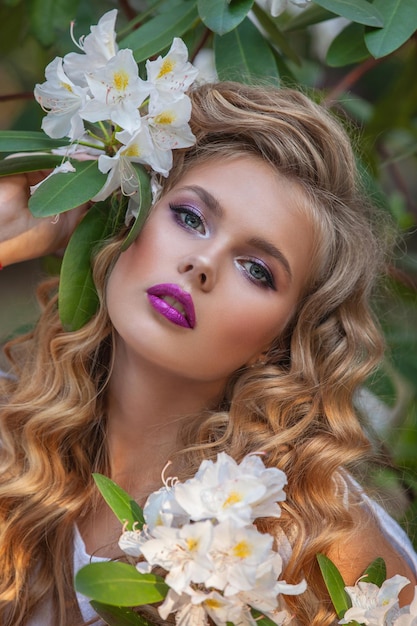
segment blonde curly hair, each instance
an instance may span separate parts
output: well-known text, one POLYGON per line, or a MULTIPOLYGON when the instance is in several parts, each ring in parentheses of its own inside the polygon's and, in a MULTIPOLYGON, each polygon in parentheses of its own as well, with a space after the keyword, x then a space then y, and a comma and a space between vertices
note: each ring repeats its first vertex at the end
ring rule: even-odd
MULTIPOLYGON (((292 556, 283 573, 288 582, 297 582, 305 576, 310 586, 305 594, 286 599, 301 626, 327 626, 336 619, 323 587, 314 556, 319 552, 326 553, 334 542, 354 528, 355 493, 347 510, 337 487, 342 468, 349 468, 367 457, 370 447, 353 405, 354 393, 376 365, 384 348, 369 302, 376 278, 384 264, 385 240, 377 231, 374 215, 361 193, 352 145, 343 127, 327 112, 298 91, 228 83, 199 86, 190 95, 193 102, 191 125, 197 140, 194 147, 175 151, 173 168, 163 190, 170 189, 189 167, 209 159, 226 159, 242 154, 256 155, 303 189, 304 209, 313 218, 315 242, 310 275, 296 311, 285 332, 277 338, 267 355, 267 364, 239 370, 231 378, 218 409, 196 416, 183 425, 177 461, 183 479, 193 474, 203 458, 213 458, 223 449, 238 460, 248 453, 263 450, 267 465, 282 468, 288 476, 287 498, 281 520, 261 520, 260 527, 278 536, 284 531, 292 545, 292 556)), ((96 316, 79 331, 66 333, 60 325, 52 281, 41 288, 41 301, 44 309, 35 331, 7 348, 17 379, 1 382, 0 433, 0 544, 1 548, 0 619, 3 626, 23 626, 38 605, 48 598, 53 602, 55 626, 72 626, 81 621, 73 589, 72 555, 74 524, 95 498, 92 471, 110 472, 106 442, 106 387, 112 367, 112 328, 105 305, 105 284, 120 251, 120 236, 104 246, 94 259, 94 278, 101 302, 96 316)))

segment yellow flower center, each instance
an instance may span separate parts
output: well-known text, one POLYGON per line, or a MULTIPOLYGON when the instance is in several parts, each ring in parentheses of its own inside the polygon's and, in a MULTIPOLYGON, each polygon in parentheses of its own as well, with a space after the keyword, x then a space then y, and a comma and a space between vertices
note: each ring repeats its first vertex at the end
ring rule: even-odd
POLYGON ((186 540, 187 546, 190 552, 195 551, 198 547, 199 543, 196 539, 192 538, 189 538, 186 540))
POLYGON ((66 89, 68 91, 72 93, 73 93, 72 87, 67 83, 63 82, 60 83, 62 87, 66 89))
POLYGON ((128 147, 123 151, 122 152, 123 156, 130 157, 138 157, 140 156, 140 152, 137 144, 132 144, 132 145, 128 147))
POLYGON ((175 119, 175 117, 173 113, 169 112, 163 112, 161 113, 155 117, 155 122, 159 124, 163 124, 168 125, 173 123, 175 119))
POLYGON ((118 91, 125 91, 129 83, 129 76, 126 71, 122 70, 119 71, 114 73, 113 78, 113 83, 115 87, 118 91))
POLYGON ((175 62, 170 59, 165 59, 162 64, 159 72, 157 76, 157 79, 161 78, 173 70, 175 66, 175 62))
POLYGON ((236 492, 231 492, 228 497, 224 502, 223 504, 223 508, 226 508, 241 501, 242 499, 241 494, 240 494, 236 492))
POLYGON ((210 608, 216 609, 221 607, 221 603, 217 600, 213 598, 210 598, 206 600, 205 599, 204 604, 210 608))
POLYGON ((251 554, 250 545, 245 541, 241 541, 234 546, 233 551, 234 556, 235 556, 242 559, 246 558, 251 554))

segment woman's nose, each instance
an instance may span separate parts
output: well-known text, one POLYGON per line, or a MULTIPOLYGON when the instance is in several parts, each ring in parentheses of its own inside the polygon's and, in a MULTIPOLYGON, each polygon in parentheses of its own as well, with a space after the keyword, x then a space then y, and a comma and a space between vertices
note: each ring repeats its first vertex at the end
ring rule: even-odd
POLYGON ((213 287, 215 280, 215 270, 211 261, 207 257, 200 255, 190 256, 181 260, 178 267, 180 274, 186 275, 191 282, 205 291, 210 291, 213 287))

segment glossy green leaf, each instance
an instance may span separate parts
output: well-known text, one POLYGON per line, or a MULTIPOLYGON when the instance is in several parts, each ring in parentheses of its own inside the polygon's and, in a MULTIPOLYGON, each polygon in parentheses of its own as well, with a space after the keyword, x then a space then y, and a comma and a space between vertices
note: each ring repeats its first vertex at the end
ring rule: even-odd
POLYGON ((23 152, 51 150, 50 149, 68 145, 69 140, 65 138, 59 139, 53 139, 47 136, 45 133, 36 131, 27 131, 5 130, 0 132, 0 152, 4 153, 23 152))
POLYGON ((223 36, 215 36, 214 45, 216 65, 220 80, 238 80, 249 83, 263 78, 278 85, 279 79, 277 67, 271 48, 250 20, 246 18, 237 28, 223 36))
POLYGON ((152 195, 149 175, 141 165, 136 164, 132 164, 133 167, 137 176, 139 187, 138 191, 139 203, 137 216, 129 232, 122 245, 122 250, 126 250, 136 238, 144 224, 152 205, 152 195))
POLYGON ((327 54, 326 61, 331 67, 340 67, 351 64, 360 62, 369 57, 370 55, 364 41, 364 35, 365 29, 364 25, 356 23, 351 23, 343 30, 339 34, 332 42, 329 47, 327 54))
POLYGON ((96 160, 80 162, 71 161, 77 172, 62 173, 58 173, 52 176, 41 185, 30 198, 29 204, 29 208, 35 217, 42 217, 55 215, 76 207, 88 201, 98 193, 105 183, 107 176, 101 173, 98 169, 96 160))
POLYGON ((46 154, 44 155, 30 155, 19 157, 13 157, 0 160, 0 176, 4 176, 21 173, 52 169, 57 166, 62 162, 62 156, 46 154))
POLYGON ((244 19, 252 7, 254 0, 198 0, 198 8, 199 14, 202 20, 208 28, 219 35, 223 35, 231 31, 239 25, 244 19))
POLYGON ((361 579, 365 582, 373 583, 379 587, 381 587, 382 583, 386 580, 386 568, 385 561, 380 557, 379 557, 373 561, 365 571, 361 579))
POLYGON ((354 22, 356 22, 370 26, 381 27, 384 25, 383 17, 375 6, 366 0, 314 0, 316 4, 338 15, 346 18, 354 22))
POLYGON ((136 502, 119 486, 106 476, 95 473, 93 477, 100 492, 111 509, 122 524, 128 523, 128 529, 132 529, 135 524, 141 529, 144 523, 144 519, 142 510, 136 502))
POLYGON ((292 32, 292 31, 304 29, 312 25, 335 18, 335 13, 327 10, 315 3, 311 3, 306 9, 295 15, 289 20, 283 28, 284 32, 292 32))
POLYGON ((155 626, 150 621, 134 612, 133 610, 127 607, 112 606, 95 601, 90 601, 93 608, 104 621, 110 626, 155 626))
POLYGON ((374 0, 373 6, 378 9, 383 17, 384 23, 384 27, 380 29, 371 30, 365 34, 365 42, 368 49, 375 58, 379 58, 389 54, 397 49, 408 40, 417 29, 417 4, 416 0, 374 0))
POLYGON ((260 612, 254 609, 251 609, 251 613, 254 618, 256 621, 257 626, 276 626, 276 622, 272 621, 272 620, 265 616, 260 612))
POLYGON ((148 58, 160 53, 165 49, 170 46, 174 37, 180 37, 198 21, 198 14, 196 4, 196 0, 185 2, 183 6, 175 7, 175 11, 169 11, 158 16, 147 22, 142 26, 128 35, 120 41, 119 46, 122 48, 128 48, 132 49, 135 59, 138 63, 148 58))
POLYGON ((329 558, 322 554, 317 554, 317 560, 324 580, 335 610, 339 618, 342 618, 346 610, 350 607, 349 598, 344 588, 345 584, 341 575, 337 568, 329 558))
POLYGON ((30 9, 29 13, 31 30, 36 39, 44 46, 47 47, 51 46, 55 38, 53 19, 54 15, 54 6, 55 0, 32 0, 30 4, 30 9))
POLYGON ((60 318, 65 329, 69 331, 81 328, 91 317, 96 312, 98 305, 98 298, 92 276, 91 259, 94 248, 104 240, 112 235, 116 229, 114 214, 110 211, 108 202, 102 202, 91 207, 83 219, 76 228, 68 244, 62 261, 58 301, 60 318))
POLYGON ((253 4, 253 12, 260 24, 272 41, 285 56, 296 64, 300 66, 300 60, 299 56, 295 50, 291 45, 288 37, 284 35, 282 31, 279 29, 274 20, 270 15, 256 4, 253 4))
POLYGON ((75 578, 75 588, 81 593, 94 600, 119 607, 129 607, 158 602, 164 599, 168 588, 162 578, 151 574, 142 574, 132 565, 115 561, 92 563, 79 570, 75 578))

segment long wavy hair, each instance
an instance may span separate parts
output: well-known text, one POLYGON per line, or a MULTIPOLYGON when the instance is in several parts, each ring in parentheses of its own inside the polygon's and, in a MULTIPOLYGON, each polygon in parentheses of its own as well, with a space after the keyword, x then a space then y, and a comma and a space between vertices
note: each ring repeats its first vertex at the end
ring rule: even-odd
MULTIPOLYGON (((248 153, 269 163, 282 176, 288 177, 302 189, 306 215, 312 216, 315 246, 309 278, 293 318, 267 354, 267 362, 233 373, 219 407, 188 420, 182 427, 176 460, 183 480, 193 474, 203 458, 213 458, 223 449, 239 461, 247 453, 263 450, 266 464, 284 470, 288 476, 287 498, 280 520, 261 519, 260 528, 281 537, 284 532, 292 545, 292 554, 283 575, 291 583, 306 577, 309 589, 304 595, 285 598, 301 626, 327 626, 336 619, 322 584, 315 557, 354 529, 357 494, 351 488, 349 508, 340 493, 347 488, 342 473, 368 457, 371 448, 354 407, 354 393, 379 361, 383 350, 381 334, 370 307, 370 296, 384 261, 385 240, 377 231, 380 224, 361 193, 351 141, 338 121, 304 95, 296 91, 230 83, 199 86, 190 94, 193 101, 191 125, 198 142, 192 148, 175 151, 173 168, 163 190, 171 188, 189 167, 209 159, 226 159, 248 153)), ((110 472, 106 444, 106 388, 112 365, 112 328, 105 305, 105 284, 120 251, 120 237, 103 246, 94 259, 94 277, 101 302, 96 316, 79 331, 66 333, 59 322, 54 281, 44 285, 39 295, 44 310, 34 331, 7 348, 17 380, 3 381, 0 428, 1 451, 0 466, 0 622, 5 626, 22 626, 41 602, 52 601, 55 626, 74 626, 80 619, 73 589, 72 557, 74 524, 95 498, 92 471, 110 472)))

